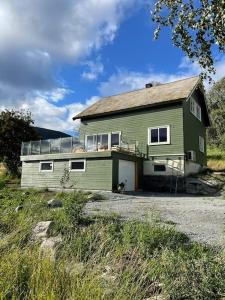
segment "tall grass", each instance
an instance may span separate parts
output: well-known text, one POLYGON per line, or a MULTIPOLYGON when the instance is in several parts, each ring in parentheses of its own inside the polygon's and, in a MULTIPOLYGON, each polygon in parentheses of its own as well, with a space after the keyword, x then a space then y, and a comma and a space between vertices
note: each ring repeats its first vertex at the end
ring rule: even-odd
POLYGON ((158 295, 162 295, 167 299, 222 299, 225 295, 225 254, 221 250, 190 242, 187 236, 177 231, 172 226, 163 226, 151 220, 145 222, 131 221, 123 221, 117 217, 108 216, 89 217, 83 214, 83 207, 86 201, 86 194, 77 192, 70 194, 58 194, 64 204, 62 209, 48 209, 46 203, 49 198, 53 196, 51 193, 30 191, 29 196, 23 195, 22 192, 3 189, 0 194, 0 299, 54 299, 97 300, 101 299, 112 300, 142 300, 158 295), (40 258, 39 251, 39 244, 31 242, 30 238, 32 230, 38 221, 53 220, 55 225, 52 229, 51 235, 61 234, 63 238, 63 245, 59 248, 55 262, 45 258, 40 258), (15 213, 15 207, 19 204, 24 204, 24 209, 19 213, 15 213))
POLYGON ((225 149, 220 148, 216 147, 212 147, 207 150, 207 157, 208 159, 207 164, 209 168, 215 171, 225 170, 225 149))

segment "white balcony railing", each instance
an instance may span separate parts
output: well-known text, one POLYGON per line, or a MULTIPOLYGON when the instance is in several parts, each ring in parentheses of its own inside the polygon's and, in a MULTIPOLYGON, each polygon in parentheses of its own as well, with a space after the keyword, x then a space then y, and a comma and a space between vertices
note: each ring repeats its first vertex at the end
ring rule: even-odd
POLYGON ((66 138, 52 139, 24 142, 22 143, 21 152, 21 156, 32 155, 50 154, 65 153, 80 153, 87 152, 106 151, 110 150, 124 152, 122 151, 132 153, 136 155, 142 156, 137 146, 137 142, 128 143, 120 142, 120 145, 116 146, 116 145, 109 148, 106 146, 101 144, 91 145, 86 146, 85 144, 80 142, 78 138, 72 137, 66 138))

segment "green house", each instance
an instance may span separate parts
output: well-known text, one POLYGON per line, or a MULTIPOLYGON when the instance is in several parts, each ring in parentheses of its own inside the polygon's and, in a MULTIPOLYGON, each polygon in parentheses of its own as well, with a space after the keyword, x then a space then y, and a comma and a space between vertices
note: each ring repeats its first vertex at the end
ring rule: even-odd
POLYGON ((200 172, 206 165, 206 127, 210 126, 210 121, 206 103, 203 85, 199 76, 155 86, 149 84, 143 89, 104 98, 95 103, 73 118, 80 120, 79 138, 70 138, 23 143, 21 159, 22 163, 22 176, 21 183, 22 187, 57 188, 61 187, 94 190, 116 190, 121 187, 126 191, 132 191, 140 189, 151 189, 159 183, 171 185, 179 179, 183 179, 190 174, 200 172))

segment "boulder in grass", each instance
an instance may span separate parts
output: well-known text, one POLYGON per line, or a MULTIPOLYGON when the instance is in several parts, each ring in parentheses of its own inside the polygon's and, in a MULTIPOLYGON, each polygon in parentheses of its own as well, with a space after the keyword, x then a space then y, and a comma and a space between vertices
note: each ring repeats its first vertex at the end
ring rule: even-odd
POLYGON ((54 199, 52 199, 47 202, 48 208, 58 208, 62 207, 62 201, 58 199, 52 198, 54 199))
POLYGON ((32 234, 32 238, 30 238, 34 241, 37 241, 45 239, 48 237, 50 230, 51 227, 53 223, 52 221, 42 221, 44 222, 39 222, 33 230, 32 234))
POLYGON ((44 257, 48 258, 52 261, 54 262, 56 258, 57 250, 58 250, 60 245, 62 241, 62 237, 61 236, 58 236, 54 237, 50 237, 42 241, 40 248, 40 256, 44 258, 44 257))

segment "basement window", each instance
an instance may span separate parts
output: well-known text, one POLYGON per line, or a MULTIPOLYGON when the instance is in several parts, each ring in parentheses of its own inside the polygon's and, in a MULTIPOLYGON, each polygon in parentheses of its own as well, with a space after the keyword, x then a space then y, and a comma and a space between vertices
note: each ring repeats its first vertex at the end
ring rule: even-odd
POLYGON ((47 161, 49 162, 40 162, 39 169, 40 172, 53 172, 53 164, 52 160, 51 162, 47 161))
POLYGON ((170 126, 168 125, 164 126, 161 126, 152 128, 148 128, 148 144, 151 145, 168 144, 170 143, 170 126))
POLYGON ((86 168, 86 160, 73 160, 69 161, 69 167, 70 171, 80 172, 84 172, 86 168))
POLYGON ((165 172, 166 170, 166 166, 162 164, 157 164, 155 165, 154 166, 154 172, 165 172))

